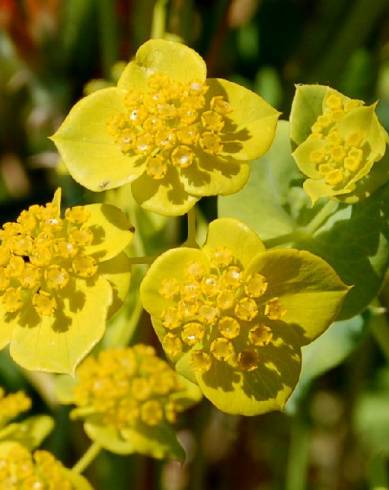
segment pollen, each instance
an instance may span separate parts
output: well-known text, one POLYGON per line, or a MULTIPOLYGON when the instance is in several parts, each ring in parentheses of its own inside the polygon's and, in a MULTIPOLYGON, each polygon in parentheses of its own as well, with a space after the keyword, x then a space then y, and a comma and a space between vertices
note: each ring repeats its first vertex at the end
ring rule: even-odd
POLYGON ((257 369, 259 362, 259 356, 257 351, 255 350, 248 349, 243 351, 239 353, 238 358, 238 365, 242 371, 252 371, 256 369, 257 369))
POLYGON ((204 97, 209 88, 205 83, 195 80, 188 83, 178 82, 163 74, 156 74, 148 77, 147 86, 143 91, 127 93, 124 100, 123 111, 114 115, 107 123, 107 131, 124 154, 146 162, 146 173, 155 180, 160 180, 166 176, 170 165, 176 167, 179 171, 193 166, 199 149, 214 156, 223 149, 222 139, 231 109, 229 103, 221 96, 213 97, 209 100, 204 97))
POLYGON ((280 320, 286 314, 286 310, 281 304, 278 298, 273 298, 266 303, 265 310, 264 312, 267 317, 272 320, 280 320))
POLYGON ((175 335, 171 333, 169 333, 164 336, 163 341, 163 345, 168 355, 174 358, 178 357, 181 354, 182 350, 182 343, 180 339, 175 335))
POLYGON ((244 297, 239 301, 235 307, 235 313, 239 319, 247 321, 251 321, 257 316, 258 312, 258 308, 256 303, 252 298, 244 297))
POLYGON ((97 358, 91 356, 85 359, 77 370, 77 382, 74 392, 74 401, 78 408, 89 409, 81 411, 76 409, 73 413, 74 417, 89 417, 85 413, 92 413, 94 420, 120 431, 127 428, 131 428, 140 423, 152 427, 175 420, 177 411, 181 409, 174 401, 176 394, 182 390, 182 386, 176 373, 170 368, 166 362, 156 356, 155 351, 152 347, 140 344, 129 348, 121 348, 105 350, 99 354, 97 358))
POLYGON ((233 317, 225 316, 220 319, 218 323, 218 327, 221 334, 228 339, 233 339, 239 336, 240 330, 240 325, 238 321, 234 318, 233 317))
POLYGON ((265 277, 261 274, 255 273, 246 280, 245 289, 246 294, 253 298, 258 298, 263 295, 267 291, 268 283, 265 277))
POLYGON ((201 342, 204 336, 205 330, 204 326, 198 322, 190 322, 185 325, 182 331, 181 337, 184 343, 191 346, 201 342))
POLYGON ((191 363, 194 370, 200 374, 202 374, 206 372, 211 368, 212 364, 212 360, 209 354, 208 354, 202 350, 196 350, 191 353, 191 363))
POLYGON ((43 291, 40 291, 32 296, 32 303, 35 309, 40 316, 52 316, 56 309, 56 300, 47 293, 43 291))
POLYGON ((222 361, 227 361, 231 359, 234 355, 234 348, 232 343, 228 340, 224 338, 217 338, 211 343, 210 350, 213 355, 217 360, 222 361))
POLYGON ((88 226, 89 212, 84 206, 76 206, 65 211, 65 217, 61 218, 58 206, 48 202, 45 206, 33 205, 21 212, 15 223, 5 223, 0 231, 0 300, 7 313, 15 313, 32 304, 37 314, 41 316, 52 316, 56 312, 58 301, 57 295, 68 285, 72 277, 80 279, 89 279, 97 273, 97 264, 95 258, 87 253, 87 249, 93 241, 94 237, 92 228, 88 226))

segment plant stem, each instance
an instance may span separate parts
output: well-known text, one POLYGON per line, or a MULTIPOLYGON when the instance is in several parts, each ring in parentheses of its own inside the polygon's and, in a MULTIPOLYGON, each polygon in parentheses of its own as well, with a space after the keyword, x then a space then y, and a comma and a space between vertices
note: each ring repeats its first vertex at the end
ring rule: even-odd
MULTIPOLYGON (((372 316, 369 322, 369 327, 376 342, 377 342, 386 358, 389 362, 389 323, 384 312, 374 311, 372 311, 372 316)), ((378 302, 374 302, 374 306, 379 306, 378 302)))
POLYGON ((286 490, 305 490, 306 486, 306 480, 309 457, 309 432, 306 423, 303 421, 301 416, 297 415, 292 423, 291 434, 291 439, 289 448, 287 469, 285 487, 286 490))
POLYGON ((377 455, 372 458, 369 464, 368 468, 369 490, 389 490, 389 483, 386 465, 386 461, 383 456, 377 455))
POLYGON ((306 226, 304 230, 307 235, 312 235, 336 210, 338 207, 339 203, 333 200, 329 200, 320 210, 314 217, 310 223, 306 226))
POLYGON ((97 456, 101 450, 102 449, 100 445, 96 443, 92 443, 87 450, 82 456, 77 463, 73 466, 72 471, 75 473, 80 474, 84 472, 84 471, 92 462, 97 456))
POLYGON ((165 34, 166 30, 167 14, 167 10, 168 0, 157 0, 157 1, 154 7, 152 24, 151 31, 151 38, 163 38, 165 34))
POLYGON ((187 216, 187 239, 184 244, 184 246, 193 247, 197 249, 198 245, 196 241, 196 223, 197 219, 196 214, 196 208, 194 207, 188 211, 187 216))

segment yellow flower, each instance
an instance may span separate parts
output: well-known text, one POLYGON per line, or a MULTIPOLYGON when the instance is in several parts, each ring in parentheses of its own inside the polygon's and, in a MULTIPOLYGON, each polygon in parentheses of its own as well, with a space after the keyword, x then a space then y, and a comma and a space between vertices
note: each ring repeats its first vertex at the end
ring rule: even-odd
POLYGON ((376 103, 366 107, 362 101, 348 98, 335 90, 328 87, 317 85, 302 85, 297 88, 291 115, 291 138, 298 145, 293 154, 299 168, 308 178, 304 183, 304 188, 313 202, 322 197, 331 197, 351 203, 367 197, 379 186, 384 184, 387 180, 389 165, 388 154, 383 160, 388 139, 387 133, 379 122, 375 112, 376 103))
POLYGON ((84 98, 74 106, 53 139, 71 175, 84 186, 94 191, 114 188, 130 182, 135 200, 146 209, 166 215, 184 215, 202 196, 234 193, 244 185, 249 175, 249 161, 264 155, 272 142, 279 113, 256 94, 234 83, 220 79, 206 79, 206 67, 202 58, 194 51, 182 44, 163 40, 150 40, 140 47, 133 61, 128 64, 115 87, 99 90, 84 98))
POLYGON ((27 448, 20 444, 15 442, 2 442, 0 445, 0 490, 15 490, 19 489, 44 490, 92 490, 92 488, 84 477, 76 474, 67 469, 49 452, 42 450, 37 450, 32 454, 27 448))
POLYGON ((89 436, 107 449, 118 453, 127 454, 133 452, 140 452, 159 458, 168 454, 182 459, 182 447, 178 444, 170 425, 175 422, 177 414, 199 399, 200 395, 198 389, 176 374, 166 362, 156 356, 154 348, 141 344, 130 348, 119 348, 102 351, 97 358, 89 357, 77 368, 77 379, 73 392, 73 401, 78 407, 72 411, 72 417, 85 419, 85 429, 89 436))
POLYGON ((163 254, 152 264, 141 285, 141 297, 145 309, 150 312, 153 324, 165 351, 180 373, 197 383, 204 394, 223 412, 253 415, 276 409, 282 409, 297 382, 300 371, 301 346, 310 342, 324 331, 334 319, 348 290, 330 266, 322 259, 308 252, 290 249, 266 250, 257 235, 239 221, 227 218, 216 220, 210 224, 207 241, 202 249, 180 248, 171 250, 163 254))
POLYGON ((0 232, 0 348, 10 343, 10 352, 15 361, 27 369, 72 373, 76 365, 90 350, 104 333, 106 320, 120 305, 129 285, 129 262, 123 251, 132 238, 132 232, 123 213, 113 206, 97 204, 66 209, 65 216, 60 215, 60 189, 52 201, 45 206, 34 205, 20 214, 16 222, 4 224, 0 232))
POLYGON ((4 427, 9 421, 31 408, 31 402, 30 398, 26 396, 24 392, 20 391, 15 393, 10 394, 6 396, 4 390, 0 386, 0 428, 4 427))

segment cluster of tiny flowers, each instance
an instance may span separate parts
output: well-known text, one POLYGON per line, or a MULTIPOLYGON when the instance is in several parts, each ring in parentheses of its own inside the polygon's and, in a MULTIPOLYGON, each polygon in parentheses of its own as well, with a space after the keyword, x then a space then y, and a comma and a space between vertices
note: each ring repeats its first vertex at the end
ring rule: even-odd
POLYGON ((29 397, 25 393, 21 391, 7 395, 6 396, 4 391, 0 386, 0 427, 5 425, 8 421, 16 417, 20 414, 30 409, 31 407, 31 401, 29 397))
POLYGON ((20 214, 16 222, 5 223, 0 231, 0 299, 4 311, 9 314, 15 314, 25 307, 32 306, 39 316, 53 316, 58 306, 58 295, 68 285, 72 278, 90 278, 97 272, 97 265, 95 259, 85 253, 85 247, 91 244, 94 239, 94 235, 91 229, 84 224, 88 218, 88 213, 84 207, 78 206, 66 210, 65 217, 61 219, 58 207, 51 202, 44 206, 34 205, 20 214))
MULTIPOLYGON (((101 352, 97 358, 89 357, 81 364, 77 371, 78 382, 75 391, 74 402, 80 409, 80 414, 93 415, 101 424, 115 427, 119 431, 130 428, 139 423, 154 427, 164 421, 174 422, 180 407, 178 403, 174 401, 174 394, 182 390, 177 375, 166 362, 156 356, 154 348, 140 344, 130 348, 123 348, 113 349, 101 352)), ((77 416, 77 408, 73 415, 77 416)))
POLYGON ((175 278, 166 278, 161 284, 160 295, 173 303, 163 311, 161 322, 167 331, 163 338, 163 345, 166 351, 173 359, 200 343, 203 347, 194 349, 191 354, 192 367, 200 374, 209 370, 214 362, 221 362, 243 371, 252 371, 258 367, 260 360, 260 349, 273 341, 271 326, 271 320, 280 320, 286 312, 276 297, 264 299, 264 295, 268 289, 268 279, 257 272, 245 278, 244 270, 228 247, 213 248, 210 271, 205 271, 201 263, 193 262, 186 268, 184 281, 180 284, 175 278))
POLYGON ((7 453, 6 455, 0 456, 0 490, 71 490, 76 489, 66 476, 63 465, 48 452, 43 450, 35 451, 33 455, 26 448, 16 443, 7 453))
POLYGON ((214 96, 208 102, 206 95, 208 88, 206 84, 196 81, 186 84, 173 80, 165 75, 157 74, 148 78, 147 87, 143 92, 132 91, 128 92, 125 98, 126 112, 115 115, 108 123, 108 130, 120 147, 122 152, 131 156, 137 156, 146 158, 146 173, 156 180, 164 178, 170 165, 183 169, 191 166, 196 158, 196 152, 199 147, 205 152, 211 155, 220 154, 223 150, 223 138, 226 125, 231 125, 231 121, 226 116, 231 110, 229 103, 221 96, 214 96))
POLYGON ((323 141, 324 144, 322 148, 312 151, 309 156, 310 162, 316 165, 318 171, 328 185, 336 189, 344 186, 357 174, 368 153, 368 146, 364 142, 366 135, 361 131, 350 132, 345 139, 336 127, 336 123, 352 110, 362 105, 362 101, 347 99, 341 95, 332 93, 326 97, 324 104, 325 108, 323 114, 319 116, 311 128, 311 138, 323 141))

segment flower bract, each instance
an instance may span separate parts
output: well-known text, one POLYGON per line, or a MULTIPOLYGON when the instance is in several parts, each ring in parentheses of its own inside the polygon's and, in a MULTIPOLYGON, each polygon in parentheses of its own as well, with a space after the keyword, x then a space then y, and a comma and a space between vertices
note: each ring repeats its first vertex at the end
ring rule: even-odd
POLYGON ((376 103, 367 107, 362 101, 348 98, 332 88, 318 85, 304 85, 297 88, 291 115, 291 138, 297 146, 293 155, 300 169, 308 178, 304 183, 304 188, 313 202, 322 197, 332 197, 352 203, 369 196, 379 185, 383 185, 389 178, 389 159, 384 157, 387 147, 388 135, 379 122, 375 112, 376 103))
POLYGON ((112 349, 101 352, 97 358, 89 356, 77 369, 77 379, 73 392, 73 402, 77 406, 72 413, 73 418, 81 418, 85 420, 85 430, 91 438, 110 451, 122 454, 138 452, 160 458, 169 455, 183 460, 183 450, 177 441, 171 425, 176 420, 177 414, 201 398, 201 394, 197 387, 180 376, 164 361, 156 356, 155 351, 151 346, 139 344, 133 347, 112 349))
POLYGON ((143 44, 136 53, 135 59, 128 64, 115 87, 99 90, 84 98, 75 105, 53 138, 70 173, 82 185, 94 191, 114 188, 130 182, 135 200, 146 209, 167 215, 180 215, 188 211, 201 196, 227 194, 238 191, 247 181, 249 174, 248 162, 264 154, 272 142, 279 113, 256 94, 234 83, 220 79, 206 79, 206 67, 202 58, 193 50, 179 43, 154 39, 143 44))
POLYGON ((117 310, 129 286, 130 270, 129 261, 123 250, 131 241, 132 231, 123 213, 113 206, 102 204, 79 206, 67 209, 63 217, 60 212, 60 189, 55 194, 53 201, 44 206, 34 205, 21 213, 15 222, 3 224, 0 234, 0 348, 10 343, 10 353, 14 360, 27 369, 72 373, 76 365, 90 350, 103 335, 107 318, 117 310))
POLYGON ((92 490, 92 488, 85 478, 66 469, 49 451, 37 450, 32 453, 25 447, 17 442, 0 442, 0 490, 36 489, 43 490, 92 490))
POLYGON ((205 245, 200 249, 184 248, 173 249, 163 254, 152 264, 141 285, 141 296, 144 307, 150 312, 153 324, 165 351, 181 374, 198 383, 204 395, 221 410, 230 413, 253 415, 276 409, 282 409, 299 377, 301 357, 301 346, 307 344, 323 332, 335 318, 348 288, 325 261, 309 252, 290 249, 266 250, 258 236, 241 222, 224 217, 211 223, 205 245))

